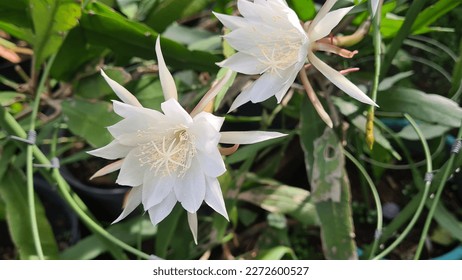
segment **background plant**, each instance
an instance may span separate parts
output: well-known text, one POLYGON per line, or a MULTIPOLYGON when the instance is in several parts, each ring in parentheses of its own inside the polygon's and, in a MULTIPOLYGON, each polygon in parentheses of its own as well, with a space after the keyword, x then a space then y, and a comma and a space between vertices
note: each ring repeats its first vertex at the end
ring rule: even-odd
MULTIPOLYGON (((1 110, 0 123, 0 221, 1 229, 0 258, 92 259, 97 258, 147 258, 151 255, 171 259, 278 259, 433 258, 458 247, 462 239, 461 211, 461 179, 458 169, 462 164, 462 158, 455 145, 461 137, 462 50, 459 0, 419 1, 394 0, 384 1, 375 18, 371 20, 368 1, 353 1, 356 6, 332 33, 351 34, 363 23, 370 20, 371 24, 360 41, 348 48, 360 51, 351 61, 325 55, 321 57, 337 69, 360 67, 360 71, 348 74, 348 78, 377 100, 380 107, 375 110, 346 98, 319 73, 309 68, 309 77, 334 124, 334 129, 328 129, 306 97, 298 80, 290 89, 286 99, 280 105, 271 99, 258 106, 248 104, 226 117, 227 129, 271 129, 288 133, 289 137, 242 147, 235 153, 225 158, 228 172, 220 178, 231 222, 206 210, 200 213, 199 245, 195 245, 189 234, 185 214, 177 209, 155 229, 141 212, 121 224, 110 225, 111 219, 99 217, 98 210, 90 209, 62 176, 63 169, 78 171, 84 181, 89 176, 83 168, 101 164, 90 160, 86 151, 105 145, 112 139, 105 128, 119 120, 111 111, 110 100, 117 98, 98 73, 101 66, 112 78, 132 91, 144 106, 158 110, 163 97, 157 73, 154 48, 155 39, 161 34, 165 59, 174 76, 182 105, 191 110, 215 79, 224 73, 215 64, 234 52, 221 39, 222 27, 210 12, 231 13, 236 12, 235 1, 129 0, 79 1, 65 0, 0 1, 1 110), (74 241, 56 234, 54 219, 46 211, 46 197, 39 197, 36 185, 40 178, 46 179, 80 219, 79 239, 74 241), (16 138, 30 139, 27 144, 16 138)), ((215 101, 215 113, 224 116, 233 99, 251 78, 237 75, 226 94, 222 92, 215 101)), ((312 19, 320 5, 310 0, 287 1, 303 22, 312 19)), ((336 7, 350 6, 352 1, 337 2, 336 7)), ((97 183, 101 185, 115 180, 108 178, 97 183)))

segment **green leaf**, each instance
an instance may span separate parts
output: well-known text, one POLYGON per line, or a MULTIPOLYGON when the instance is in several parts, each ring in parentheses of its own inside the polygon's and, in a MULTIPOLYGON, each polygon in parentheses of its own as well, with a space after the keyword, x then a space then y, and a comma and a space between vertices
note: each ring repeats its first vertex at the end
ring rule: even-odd
POLYGON ((92 45, 88 43, 83 29, 78 25, 69 32, 59 50, 50 71, 50 75, 55 79, 69 81, 77 77, 77 72, 86 65, 86 63, 92 60, 96 60, 103 55, 104 47, 92 45))
POLYGON ((0 1, 0 29, 10 34, 19 39, 21 39, 31 43, 33 39, 32 26, 32 22, 30 18, 28 6, 27 7, 28 0, 19 0, 15 1, 0 1))
POLYGON ((168 249, 172 242, 174 242, 174 233, 178 226, 179 220, 180 222, 180 218, 184 213, 183 207, 176 205, 172 211, 163 221, 159 223, 157 236, 156 237, 156 255, 161 258, 166 258, 168 249))
POLYGON ((136 97, 144 107, 156 110, 161 110, 160 104, 165 101, 165 100, 159 78, 155 76, 144 75, 141 79, 134 81, 130 82, 126 87, 129 91, 136 95, 136 97))
MULTIPOLYGON (((422 132, 423 135, 427 140, 435 138, 440 137, 453 128, 450 127, 441 125, 433 125, 428 123, 422 122, 420 123, 419 124, 419 128, 422 132)), ((397 132, 397 136, 409 140, 414 140, 416 141, 420 139, 420 138, 415 131, 415 129, 410 125, 406 125, 398 134, 397 132)))
POLYGON ((459 5, 462 4, 462 0, 440 0, 438 1, 421 12, 419 14, 412 26, 412 32, 416 34, 418 33, 422 33, 422 30, 427 28, 427 27, 446 14, 451 11, 459 5))
MULTIPOLYGON (((75 88, 75 93, 79 96, 86 98, 92 98, 97 99, 110 94, 114 94, 112 90, 99 72, 79 80, 75 88)), ((104 70, 109 77, 117 82, 123 86, 131 80, 131 75, 122 68, 118 67, 108 67, 104 69, 104 70)))
MULTIPOLYGON (((140 235, 142 240, 150 238, 156 234, 156 228, 152 226, 151 222, 145 218, 141 219, 133 218, 110 226, 106 229, 110 234, 129 245, 135 245, 140 235)), ((107 252, 107 246, 95 233, 81 240, 76 244, 62 252, 59 257, 60 259, 75 260, 88 260, 93 259, 106 252, 107 252)))
POLYGON ((3 106, 8 106, 13 103, 17 102, 18 99, 23 99, 25 98, 25 94, 20 93, 12 91, 3 91, 1 92, 0 93, 0 105, 3 106))
POLYGON ((417 119, 433 124, 439 124, 444 126, 457 127, 461 126, 462 114, 462 108, 455 102, 445 97, 434 94, 428 94, 415 89, 405 88, 393 88, 378 95, 377 103, 380 105, 380 110, 384 111, 405 113, 409 114, 417 119))
MULTIPOLYGON (((37 254, 31 232, 30 217, 28 209, 26 184, 26 180, 23 174, 17 169, 10 167, 0 184, 0 195, 5 204, 6 210, 6 218, 10 234, 15 245, 18 250, 21 259, 37 259, 37 254)), ((58 247, 56 242, 50 225, 46 217, 44 209, 39 199, 35 196, 36 217, 40 240, 45 258, 50 259, 57 259, 58 247)))
POLYGON ((92 102, 75 99, 74 100, 64 101, 62 104, 63 113, 66 117, 69 128, 74 134, 82 137, 93 147, 100 147, 109 143, 112 139, 112 137, 105 127, 109 126, 114 124, 121 119, 116 114, 112 112, 112 107, 110 103, 101 101, 93 103, 92 102))
MULTIPOLYGON (((154 49, 155 43, 158 33, 144 24, 127 19, 110 8, 98 2, 92 2, 82 14, 81 25, 84 31, 84 35, 88 43, 93 45, 110 49, 115 53, 124 57, 137 57, 145 59, 155 59, 155 53, 154 49)), ((220 58, 207 52, 199 51, 190 51, 184 46, 166 38, 161 38, 162 51, 167 64, 176 68, 215 72, 219 68, 215 64, 220 58)))
POLYGON ((350 186, 344 164, 345 162, 340 141, 332 129, 328 128, 318 117, 312 105, 305 98, 301 110, 300 142, 304 152, 305 158, 305 163, 311 187, 312 202, 314 203, 319 218, 321 230, 321 238, 323 245, 324 256, 328 259, 357 259, 356 245, 354 239, 354 228, 352 218, 350 186))
POLYGON ((260 260, 280 260, 285 256, 287 255, 293 259, 296 259, 296 257, 292 249, 292 248, 284 246, 277 246, 270 249, 261 250, 255 258, 255 259, 260 260))
MULTIPOLYGON (((462 242, 462 223, 451 212, 440 203, 439 203, 436 209, 435 214, 435 219, 440 226, 450 233, 452 237, 462 242)), ((430 207, 430 203, 427 203, 427 207, 430 207)))
POLYGON ((264 186, 255 187, 243 192, 239 194, 238 198, 258 206, 272 213, 288 214, 297 218, 301 223, 309 225, 318 224, 315 207, 313 203, 309 201, 310 197, 310 193, 307 191, 300 188, 284 185, 274 181, 266 180, 259 180, 258 184, 264 184, 264 186))
POLYGON ((79 4, 73 0, 30 0, 30 10, 34 28, 34 38, 33 42, 35 58, 35 63, 34 67, 38 69, 44 61, 47 58, 58 50, 64 39, 65 34, 71 29, 76 26, 81 15, 81 10, 79 4))
POLYGON ((288 4, 296 13, 299 19, 305 22, 314 18, 316 11, 315 6, 313 0, 288 0, 288 4))
POLYGON ((159 4, 153 7, 153 8, 146 17, 145 22, 148 25, 158 32, 161 33, 172 23, 177 20, 183 18, 193 15, 203 10, 211 1, 209 0, 197 0, 193 1, 177 0, 165 0, 161 1, 158 1, 159 4))

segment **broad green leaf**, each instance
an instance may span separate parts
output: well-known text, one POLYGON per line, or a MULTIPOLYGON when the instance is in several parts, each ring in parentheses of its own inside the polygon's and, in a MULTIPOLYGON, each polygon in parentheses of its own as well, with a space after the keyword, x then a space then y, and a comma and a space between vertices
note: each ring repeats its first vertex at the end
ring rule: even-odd
POLYGON ((302 105, 301 112, 300 142, 304 152, 305 158, 305 163, 311 188, 312 201, 316 208, 320 223, 324 255, 328 259, 357 259, 356 245, 354 239, 354 229, 352 217, 350 186, 344 164, 344 156, 342 150, 342 146, 334 131, 326 126, 317 115, 312 105, 305 99, 302 105))
POLYGON ((457 127, 461 126, 462 114, 462 108, 455 102, 445 97, 434 94, 428 94, 415 89, 397 87, 383 92, 379 93, 377 102, 380 106, 380 110, 384 111, 393 112, 407 113, 416 118, 433 124, 439 124, 444 126, 457 127))
MULTIPOLYGON (((32 232, 27 200, 26 179, 20 171, 11 166, 0 183, 0 195, 5 204, 6 212, 6 218, 10 234, 15 245, 18 250, 21 259, 37 259, 37 254, 32 236, 32 232)), ((46 259, 57 259, 58 247, 50 225, 46 217, 44 209, 39 199, 35 197, 36 216, 38 229, 43 252, 46 259)))
POLYGON ((77 72, 86 65, 86 63, 92 60, 97 60, 104 52, 105 48, 100 46, 96 46, 88 43, 83 29, 79 25, 69 32, 58 52, 49 74, 55 79, 68 81, 77 77, 77 72))
POLYGON ((292 259, 297 259, 292 249, 292 248, 284 246, 279 246, 269 249, 261 250, 255 258, 255 259, 260 260, 281 260, 284 256, 288 256, 292 259))
POLYGON ((451 11, 459 5, 462 4, 462 0, 439 0, 434 3, 421 12, 419 14, 414 23, 412 27, 412 32, 417 34, 418 33, 422 33, 423 29, 424 29, 446 14, 451 11))
POLYGON ((35 59, 35 68, 39 68, 46 58, 47 58, 58 50, 64 39, 65 34, 71 29, 76 26, 81 15, 80 5, 75 0, 30 0, 30 11, 34 27, 34 38, 33 42, 35 59))
POLYGON ((378 89, 380 91, 388 90, 389 89, 397 83, 402 80, 412 76, 414 73, 414 71, 405 71, 407 72, 403 72, 396 74, 396 75, 384 78, 379 84, 378 89))
POLYGON ((148 25, 158 32, 162 33, 170 24, 179 19, 184 18, 188 16, 193 15, 203 10, 206 6, 210 4, 211 0, 197 0, 193 1, 177 0, 165 0, 161 1, 157 1, 158 5, 154 6, 153 8, 146 17, 145 22, 148 25))
MULTIPOLYGON (((438 137, 440 137, 453 128, 450 127, 441 125, 433 125, 428 123, 422 122, 420 123, 419 124, 419 128, 423 134, 423 135, 427 140, 432 139, 438 137)), ((407 125, 396 135, 400 137, 409 140, 419 140, 420 138, 415 131, 415 130, 411 125, 407 125)))
POLYGON ((33 38, 32 27, 32 22, 30 18, 28 6, 28 0, 18 0, 14 1, 0 1, 0 29, 6 32, 19 39, 25 40, 27 42, 32 43, 33 38))
POLYGON ((25 95, 24 94, 12 91, 4 91, 0 92, 0 105, 3 106, 7 106, 15 102, 19 99, 24 99, 25 97, 25 95))
POLYGON ((258 206, 272 213, 288 214, 293 216, 303 224, 311 225, 318 224, 318 221, 316 215, 316 211, 313 203, 309 201, 310 197, 310 193, 307 191, 300 188, 284 185, 273 181, 261 180, 257 183, 266 184, 262 186, 252 188, 239 194, 238 198, 258 206))
MULTIPOLYGON (((462 242, 462 222, 456 217, 446 208, 440 203, 439 204, 436 209, 434 218, 439 225, 451 234, 452 237, 462 242)), ((430 206, 431 203, 427 203, 427 207, 431 207, 430 206)))
MULTIPOLYGON (((109 86, 100 73, 101 72, 96 73, 79 80, 75 88, 75 93, 79 96, 86 98, 92 99, 92 98, 96 99, 111 94, 113 94, 113 90, 109 86)), ((116 67, 109 67, 104 69, 107 75, 120 84, 124 85, 131 80, 131 75, 122 68, 116 67)))
MULTIPOLYGON (((156 59, 154 50, 155 42, 158 33, 146 25, 138 22, 132 21, 124 17, 110 8, 98 2, 92 2, 82 14, 81 25, 84 31, 84 35, 89 44, 110 49, 115 53, 124 57, 139 57, 145 59, 156 59)), ((218 68, 215 64, 220 58, 207 52, 199 51, 190 51, 184 46, 166 38, 161 38, 162 51, 167 64, 170 66, 183 69, 190 69, 215 72, 218 68)))
POLYGON ((93 147, 100 147, 109 143, 112 139, 112 137, 105 127, 115 124, 121 118, 112 112, 112 107, 110 103, 101 101, 94 103, 82 100, 74 99, 75 100, 64 101, 62 104, 63 113, 67 119, 67 123, 69 128, 74 134, 82 137, 93 147))
POLYGON ((315 6, 313 0, 288 0, 288 4, 296 13, 299 19, 305 22, 314 18, 316 11, 315 6))
MULTIPOLYGON (((112 235, 125 243, 133 246, 141 235, 142 240, 153 237, 156 233, 156 228, 152 226, 151 222, 146 218, 141 219, 137 218, 134 218, 109 226, 106 230, 112 235)), ((75 260, 88 260, 93 259, 106 252, 107 250, 107 245, 97 236, 93 234, 81 240, 76 244, 62 252, 59 256, 60 259, 75 260)))
POLYGON ((130 82, 126 87, 129 91, 136 95, 136 97, 144 107, 156 110, 161 110, 160 104, 165 101, 165 97, 164 97, 160 81, 157 76, 144 75, 141 79, 134 81, 130 82))

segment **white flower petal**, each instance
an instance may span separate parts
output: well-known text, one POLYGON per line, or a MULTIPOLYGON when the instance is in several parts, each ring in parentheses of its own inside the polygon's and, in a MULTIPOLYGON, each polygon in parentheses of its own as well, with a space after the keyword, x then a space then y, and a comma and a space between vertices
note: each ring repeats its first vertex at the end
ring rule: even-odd
POLYGON ((326 15, 332 8, 337 1, 338 0, 327 0, 321 7, 320 9, 313 20, 310 24, 307 33, 309 34, 311 33, 314 27, 318 25, 319 21, 323 19, 326 15))
POLYGON ((238 28, 243 27, 248 23, 246 19, 242 17, 226 15, 227 14, 222 14, 213 12, 213 13, 223 25, 231 30, 237 29, 238 28))
POLYGON ((148 117, 153 119, 154 120, 160 119, 164 117, 164 115, 158 111, 147 108, 142 107, 138 107, 128 104, 113 100, 113 108, 115 113, 124 118, 139 117, 139 118, 148 117))
POLYGON ((120 172, 116 181, 117 184, 129 186, 133 186, 133 187, 141 185, 143 182, 145 167, 141 166, 138 155, 140 152, 139 148, 136 148, 131 151, 128 154, 124 159, 120 172))
POLYGON ((126 200, 126 204, 122 212, 117 219, 112 222, 112 224, 116 223, 123 219, 136 209, 141 202, 142 191, 142 187, 138 186, 131 189, 127 195, 126 200))
POLYGON ((316 41, 329 35, 333 28, 338 25, 343 18, 353 7, 354 6, 343 8, 330 12, 324 17, 320 19, 318 23, 314 26, 310 33, 308 33, 311 41, 316 41))
POLYGON ((204 199, 206 190, 205 181, 205 176, 196 159, 192 163, 190 168, 183 177, 178 180, 174 187, 174 191, 178 201, 180 202, 184 209, 189 212, 194 213, 198 210, 202 203, 204 199))
POLYGON ((204 121, 211 125, 215 130, 215 131, 219 132, 224 121, 224 117, 219 117, 207 112, 201 112, 198 114, 193 118, 194 122, 200 122, 204 121))
POLYGON ((177 201, 175 195, 172 191, 162 202, 148 209, 148 212, 150 217, 151 223, 155 226, 165 218, 171 212, 177 201))
POLYGON ((207 153, 198 151, 200 152, 197 153, 198 160, 203 171, 207 176, 216 177, 221 176, 226 170, 226 168, 222 157, 217 147, 215 147, 215 149, 207 152, 207 153))
POLYGON ((243 15, 242 16, 248 19, 251 19, 256 20, 260 19, 260 16, 257 9, 258 7, 259 6, 254 4, 254 3, 247 0, 238 0, 237 4, 239 12, 243 15))
POLYGON ((165 100, 169 100, 171 98, 177 100, 178 98, 175 82, 165 63, 162 53, 160 45, 160 36, 158 36, 156 42, 156 46, 155 46, 158 63, 159 71, 159 76, 161 83, 162 89, 164 94, 165 100))
POLYGON ((176 124, 189 124, 193 122, 191 117, 178 102, 176 99, 169 99, 161 104, 162 111, 163 111, 166 116, 167 116, 169 121, 176 124))
POLYGON ((120 169, 123 163, 123 159, 117 161, 107 165, 99 170, 93 175, 91 176, 90 180, 97 177, 103 176, 112 172, 116 171, 120 169))
POLYGON ((216 64, 221 67, 225 67, 237 72, 249 75, 260 74, 265 71, 268 67, 260 62, 255 56, 240 52, 237 52, 229 58, 216 64))
POLYGON ((198 244, 197 239, 198 223, 197 219, 197 215, 198 214, 194 213, 187 212, 187 214, 188 224, 192 233, 194 241, 196 245, 198 244))
POLYGON ((327 78, 340 89, 347 94, 361 102, 371 105, 377 106, 377 104, 364 93, 355 85, 341 74, 329 66, 318 58, 311 52, 308 53, 308 58, 312 65, 317 69, 327 78))
POLYGON ((281 133, 277 132, 255 131, 227 131, 225 132, 221 132, 221 136, 220 143, 229 144, 251 144, 260 142, 276 138, 282 137, 288 135, 281 133))
POLYGON ((220 214, 229 221, 229 219, 226 208, 221 189, 218 180, 215 178, 210 177, 206 177, 207 189, 206 188, 205 202, 213 209, 220 214))
POLYGON ((176 176, 161 176, 156 175, 154 171, 146 172, 144 177, 143 188, 143 197, 142 202, 145 209, 148 209, 155 205, 160 203, 173 191, 173 187, 176 183, 176 176))
POLYGON ((218 142, 220 138, 219 130, 214 129, 216 128, 205 119, 198 119, 200 120, 195 120, 193 124, 189 127, 188 131, 194 135, 195 146, 198 150, 202 151, 207 152, 217 149, 218 142))
POLYGON ((274 95, 278 96, 279 102, 286 93, 288 89, 295 79, 298 71, 293 74, 294 70, 292 68, 288 70, 279 72, 280 76, 276 73, 266 72, 251 85, 243 90, 236 98, 231 106, 229 113, 249 101, 256 103, 261 102, 269 98, 274 95))
POLYGON ((87 151, 88 154, 99 157, 111 160, 125 157, 133 147, 122 145, 116 140, 112 141, 112 142, 105 146, 91 151, 87 151))
POLYGON ((120 99, 124 102, 131 105, 139 107, 143 107, 142 106, 133 94, 132 94, 126 89, 118 83, 107 76, 103 70, 101 68, 101 73, 104 78, 109 85, 120 99))

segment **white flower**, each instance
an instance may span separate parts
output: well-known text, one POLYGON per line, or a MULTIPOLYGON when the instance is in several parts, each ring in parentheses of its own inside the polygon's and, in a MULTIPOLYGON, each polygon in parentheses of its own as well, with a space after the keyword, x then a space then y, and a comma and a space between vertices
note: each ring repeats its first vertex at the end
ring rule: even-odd
POLYGON ((284 0, 255 0, 251 2, 247 0, 238 0, 238 9, 243 17, 232 16, 216 13, 217 18, 228 28, 232 31, 224 37, 230 45, 239 52, 218 64, 244 74, 263 74, 253 84, 243 90, 231 106, 230 112, 250 100, 254 103, 263 101, 274 95, 279 103, 306 62, 310 63, 338 87, 354 98, 368 104, 375 104, 370 98, 341 74, 327 65, 314 55, 314 50, 321 50, 331 52, 350 57, 355 54, 331 45, 317 41, 327 36, 346 14, 350 11, 352 7, 344 8, 329 12, 337 0, 327 0, 305 32, 294 11, 288 7, 284 0))
MULTIPOLYGON (((206 112, 198 112, 193 115, 188 114, 177 101, 177 93, 173 78, 166 67, 161 51, 158 38, 156 46, 159 68, 159 75, 166 101, 161 104, 162 112, 142 107, 138 100, 126 89, 111 79, 101 70, 103 77, 123 102, 113 101, 114 111, 124 119, 108 128, 114 139, 111 143, 103 147, 89 152, 90 154, 107 159, 121 159, 99 170, 93 177, 100 176, 120 169, 117 184, 133 187, 127 198, 124 210, 114 222, 120 221, 133 211, 140 203, 149 214, 152 224, 156 225, 170 213, 178 201, 188 213, 188 220, 194 239, 197 244, 197 218, 196 213, 203 201, 228 220, 228 216, 219 183, 217 178, 226 171, 217 143, 238 144, 248 144, 283 136, 284 134, 273 132, 219 132, 225 118, 215 116, 206 112)), ((212 94, 219 89, 212 88, 212 94)))

